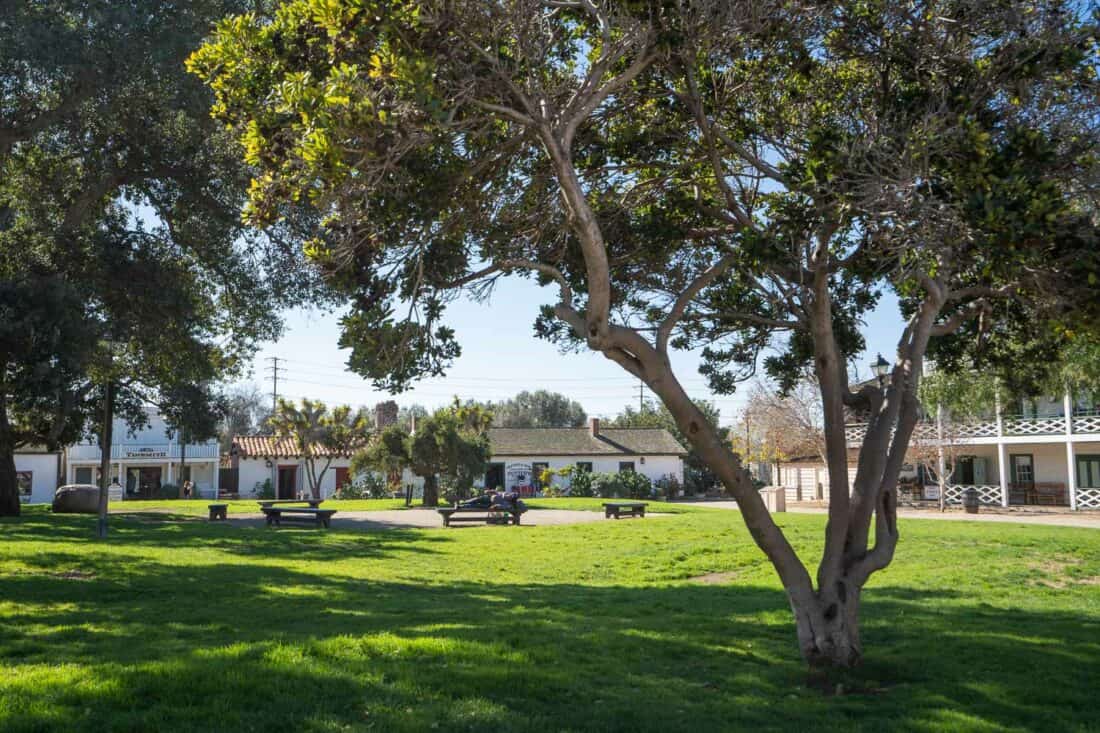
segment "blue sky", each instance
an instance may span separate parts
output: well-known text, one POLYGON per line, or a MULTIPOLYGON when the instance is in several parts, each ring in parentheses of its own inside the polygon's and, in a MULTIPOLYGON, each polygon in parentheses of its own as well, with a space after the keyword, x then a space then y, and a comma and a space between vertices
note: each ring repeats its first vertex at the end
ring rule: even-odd
MULTIPOLYGON (((453 397, 499 400, 525 389, 543 388, 560 392, 580 402, 591 416, 612 417, 628 404, 638 404, 638 381, 604 357, 591 353, 561 354, 555 346, 534 337, 532 326, 540 305, 551 302, 556 291, 538 287, 531 279, 513 278, 500 284, 489 303, 459 302, 449 307, 447 323, 454 328, 464 351, 445 378, 422 381, 411 391, 393 397, 400 404, 420 403, 432 408, 450 402, 453 397)), ((254 359, 251 381, 270 394, 269 357, 280 358, 279 395, 290 398, 310 397, 332 404, 371 405, 389 397, 343 367, 348 353, 337 348, 340 329, 337 315, 299 309, 286 315, 287 331, 278 342, 265 344, 254 359)), ((857 361, 861 374, 868 374, 867 365, 878 351, 891 358, 901 327, 895 299, 888 296, 868 318, 865 330, 869 352, 857 361)), ((673 355, 673 366, 691 396, 714 400, 721 411, 723 425, 734 422, 743 394, 712 396, 698 372, 698 353, 680 352, 673 355)))

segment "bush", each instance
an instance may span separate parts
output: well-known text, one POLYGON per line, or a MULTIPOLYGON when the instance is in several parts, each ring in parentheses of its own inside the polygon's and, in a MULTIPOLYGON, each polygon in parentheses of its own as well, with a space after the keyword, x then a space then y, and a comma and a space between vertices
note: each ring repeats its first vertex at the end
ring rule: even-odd
POLYGON ((648 499, 653 497, 654 489, 651 480, 644 474, 633 472, 620 472, 618 473, 604 473, 592 475, 592 487, 595 494, 602 498, 615 498, 648 499))
POLYGON ((681 484, 675 475, 668 474, 655 481, 655 486, 667 499, 672 499, 678 496, 682 488, 681 484))
POLYGON ((271 479, 266 479, 263 483, 258 482, 254 485, 253 492, 260 499, 275 499, 275 491, 271 479))
POLYGON ((162 499, 175 499, 180 498, 180 489, 178 485, 173 483, 162 483, 157 491, 157 498, 162 499))
POLYGON ((370 471, 357 476, 351 481, 342 486, 336 493, 336 499, 375 499, 386 498, 388 494, 385 478, 370 471))
POLYGON ((574 465, 569 468, 568 476, 569 480, 569 488, 568 495, 576 497, 592 497, 596 495, 593 485, 593 475, 590 471, 584 470, 574 465))

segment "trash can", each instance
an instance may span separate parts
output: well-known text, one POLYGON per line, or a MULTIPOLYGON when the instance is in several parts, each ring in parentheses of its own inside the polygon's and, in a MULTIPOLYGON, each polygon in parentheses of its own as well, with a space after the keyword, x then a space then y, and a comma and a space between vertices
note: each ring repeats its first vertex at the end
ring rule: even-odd
POLYGON ((978 513, 980 504, 978 491, 972 487, 967 489, 963 493, 963 505, 966 513, 974 514, 978 513))
POLYGON ((785 512, 786 489, 783 487, 770 487, 761 488, 761 493, 767 508, 771 512, 785 512))

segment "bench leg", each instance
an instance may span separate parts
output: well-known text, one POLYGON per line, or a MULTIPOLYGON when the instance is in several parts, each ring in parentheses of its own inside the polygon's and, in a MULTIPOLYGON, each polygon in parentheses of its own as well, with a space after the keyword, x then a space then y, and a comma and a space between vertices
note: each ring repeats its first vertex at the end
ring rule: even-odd
POLYGON ((607 518, 611 518, 612 514, 612 510, 609 508, 605 508, 605 519, 607 518))

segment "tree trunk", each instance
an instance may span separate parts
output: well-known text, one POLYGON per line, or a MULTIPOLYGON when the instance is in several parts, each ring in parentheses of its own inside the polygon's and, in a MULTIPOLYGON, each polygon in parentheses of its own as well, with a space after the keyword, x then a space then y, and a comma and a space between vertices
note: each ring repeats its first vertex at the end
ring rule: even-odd
POLYGON ((0 516, 20 516, 21 509, 14 455, 15 446, 11 438, 10 426, 8 418, 6 396, 0 391, 0 516))
POLYGON ((859 632, 859 609, 861 589, 852 579, 846 578, 837 583, 830 593, 817 593, 813 603, 799 604, 792 597, 792 608, 796 621, 796 631, 801 655, 811 667, 839 667, 848 668, 858 665, 862 658, 862 649, 859 632))
POLYGON ((101 452, 97 530, 97 538, 104 539, 108 536, 108 491, 112 442, 113 420, 113 384, 109 378, 104 384, 104 399, 100 443, 101 452))
POLYGON ((0 443, 0 516, 20 516, 21 510, 16 469, 14 457, 14 447, 4 441, 0 443))
POLYGON ((433 507, 438 506, 438 480, 435 474, 424 477, 423 501, 422 502, 424 506, 433 507))

